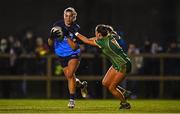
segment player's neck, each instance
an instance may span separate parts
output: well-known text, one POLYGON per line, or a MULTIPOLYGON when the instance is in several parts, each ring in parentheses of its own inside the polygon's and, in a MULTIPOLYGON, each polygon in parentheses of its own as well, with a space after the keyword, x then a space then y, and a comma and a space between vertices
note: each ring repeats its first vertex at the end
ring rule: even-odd
POLYGON ((72 24, 65 23, 65 26, 69 27, 73 24, 71 23, 72 24))

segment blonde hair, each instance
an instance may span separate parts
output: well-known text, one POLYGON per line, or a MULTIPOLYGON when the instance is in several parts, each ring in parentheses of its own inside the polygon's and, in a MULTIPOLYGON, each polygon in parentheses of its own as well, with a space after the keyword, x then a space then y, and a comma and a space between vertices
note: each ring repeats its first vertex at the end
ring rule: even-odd
POLYGON ((73 21, 76 21, 77 13, 74 8, 70 7, 69 7, 64 10, 64 14, 67 12, 72 12, 73 13, 73 17, 74 17, 73 21))

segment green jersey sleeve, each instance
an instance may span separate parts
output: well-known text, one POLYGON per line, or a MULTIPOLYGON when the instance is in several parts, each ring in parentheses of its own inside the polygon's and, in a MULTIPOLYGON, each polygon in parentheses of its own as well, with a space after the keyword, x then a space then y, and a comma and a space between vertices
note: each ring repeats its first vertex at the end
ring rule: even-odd
POLYGON ((101 48, 103 48, 104 44, 105 43, 103 38, 101 39, 99 39, 95 40, 95 43, 101 48))

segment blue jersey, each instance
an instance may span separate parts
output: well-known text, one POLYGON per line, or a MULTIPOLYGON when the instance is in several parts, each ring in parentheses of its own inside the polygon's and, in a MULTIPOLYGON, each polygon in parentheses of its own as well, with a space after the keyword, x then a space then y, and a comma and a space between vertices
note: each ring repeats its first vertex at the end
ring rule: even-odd
POLYGON ((115 38, 118 43, 122 48, 125 53, 127 53, 128 48, 126 42, 125 43, 124 39, 120 38, 122 37, 118 35, 114 35, 115 38))
POLYGON ((125 53, 127 53, 127 49, 128 51, 127 46, 127 45, 125 41, 121 38, 117 40, 118 43, 122 48, 125 53))
MULTIPOLYGON (((78 54, 80 53, 80 49, 78 48, 77 50, 73 50, 70 46, 67 40, 67 37, 66 36, 62 36, 64 37, 63 40, 59 40, 58 38, 54 38, 54 50, 55 54, 61 57, 64 57, 72 55, 78 54)), ((62 21, 58 21, 52 26, 59 26, 66 31, 68 31, 68 27, 64 25, 66 24, 64 22, 62 19, 62 21)), ((78 24, 72 24, 74 25, 70 26, 71 30, 73 29, 73 30, 77 32, 79 29, 80 28, 78 24)), ((72 40, 75 39, 75 35, 71 33, 69 35, 72 40)), ((78 46, 79 48, 79 43, 78 46)))

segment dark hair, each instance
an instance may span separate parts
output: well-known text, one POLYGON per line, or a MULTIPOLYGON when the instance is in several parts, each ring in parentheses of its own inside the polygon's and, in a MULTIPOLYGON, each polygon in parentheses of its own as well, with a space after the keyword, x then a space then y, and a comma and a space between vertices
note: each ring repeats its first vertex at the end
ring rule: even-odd
POLYGON ((120 36, 115 32, 117 31, 114 31, 113 27, 109 25, 105 25, 108 32, 109 33, 114 35, 115 39, 118 39, 116 40, 120 39, 120 36))
POLYGON ((107 29, 108 32, 110 33, 114 31, 113 27, 109 25, 105 25, 107 29))
POLYGON ((100 24, 96 26, 95 31, 98 31, 96 32, 101 33, 102 36, 104 37, 108 35, 108 33, 106 25, 102 24, 100 24))
POLYGON ((116 31, 114 31, 113 27, 109 25, 105 25, 107 29, 107 31, 111 34, 117 35, 116 31))

